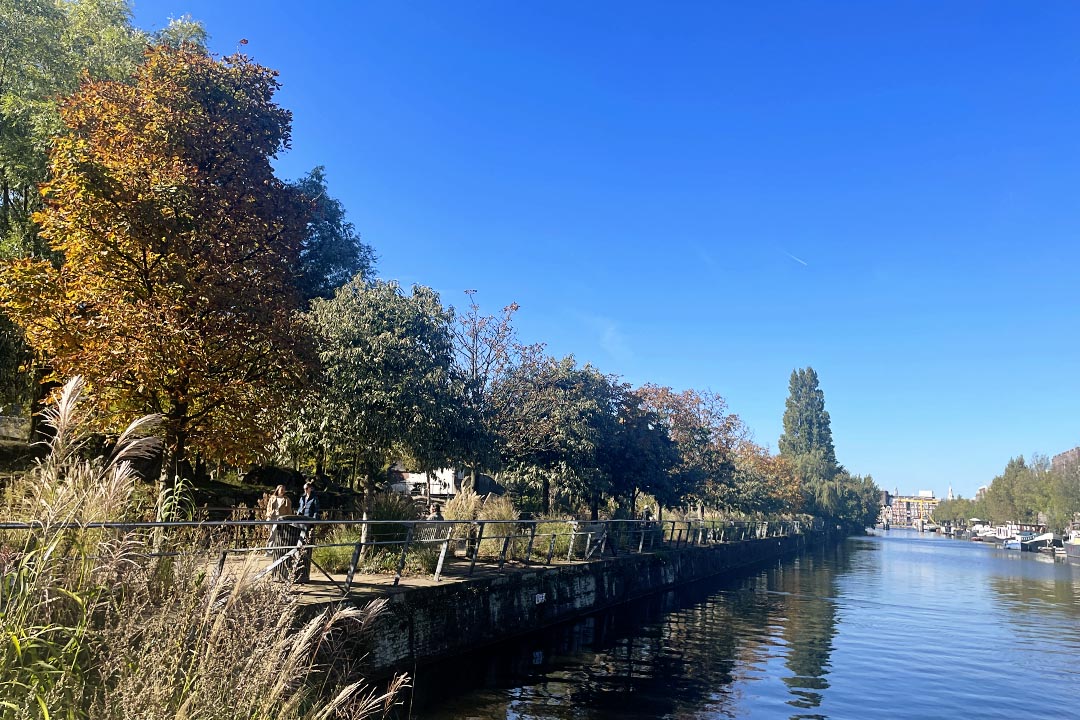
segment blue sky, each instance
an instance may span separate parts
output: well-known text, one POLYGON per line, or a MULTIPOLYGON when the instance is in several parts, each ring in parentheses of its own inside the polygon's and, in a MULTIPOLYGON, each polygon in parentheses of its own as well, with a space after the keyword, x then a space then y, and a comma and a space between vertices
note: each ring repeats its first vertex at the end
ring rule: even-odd
POLYGON ((883 488, 973 494, 1015 455, 1058 452, 1080 444, 1080 342, 1077 331, 1080 253, 1080 5, 1069 2, 756 2, 752 3, 270 2, 179 0, 135 0, 136 24, 150 30, 185 12, 206 23, 214 52, 229 53, 245 38, 249 55, 282 73, 279 101, 294 112, 293 148, 277 164, 285 178, 325 164, 332 191, 378 256, 380 276, 437 288, 447 304, 462 305, 470 288, 486 311, 517 301, 519 335, 638 383, 719 391, 751 427, 758 442, 776 448, 791 369, 811 365, 820 375, 839 459, 853 472, 872 474, 883 488))

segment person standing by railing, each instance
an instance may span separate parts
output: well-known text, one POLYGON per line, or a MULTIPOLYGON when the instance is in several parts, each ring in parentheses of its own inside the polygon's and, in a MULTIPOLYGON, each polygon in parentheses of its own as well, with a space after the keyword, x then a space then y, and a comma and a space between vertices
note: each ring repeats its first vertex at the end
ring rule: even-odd
POLYGON ((308 480, 303 487, 304 494, 300 499, 297 514, 312 519, 318 519, 320 512, 320 504, 312 482, 308 480))
MULTIPOLYGON (((277 520, 283 516, 291 515, 291 502, 285 491, 284 485, 278 485, 273 494, 267 499, 266 516, 266 520, 277 520)), ((268 543, 268 547, 272 547, 280 544, 278 534, 278 525, 276 522, 271 528, 268 543)))

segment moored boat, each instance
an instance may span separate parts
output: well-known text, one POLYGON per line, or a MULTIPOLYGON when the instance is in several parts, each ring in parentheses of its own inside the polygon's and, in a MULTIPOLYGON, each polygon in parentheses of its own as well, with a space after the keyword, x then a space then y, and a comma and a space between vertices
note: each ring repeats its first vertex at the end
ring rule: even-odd
POLYGON ((1068 538, 1064 540, 1062 544, 1067 558, 1071 562, 1080 563, 1080 528, 1074 527, 1070 530, 1068 538))
POLYGON ((1021 538, 1021 550, 1029 552, 1037 551, 1043 548, 1047 548, 1052 547, 1056 536, 1052 533, 1044 533, 1040 535, 1033 536, 1025 540, 1021 538))

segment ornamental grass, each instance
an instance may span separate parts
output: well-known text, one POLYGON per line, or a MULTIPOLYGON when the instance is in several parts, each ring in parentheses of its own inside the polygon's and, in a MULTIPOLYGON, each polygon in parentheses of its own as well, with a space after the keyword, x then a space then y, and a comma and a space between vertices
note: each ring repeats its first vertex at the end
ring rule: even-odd
MULTIPOLYGON (((13 720, 51 718, 107 720, 196 718, 208 720, 274 720, 385 717, 406 680, 402 675, 378 692, 364 681, 362 664, 371 621, 383 606, 378 601, 360 609, 334 605, 302 618, 291 586, 258 578, 252 561, 218 575, 210 553, 156 532, 91 528, 88 523, 130 519, 136 479, 130 463, 158 450, 154 416, 132 422, 108 457, 85 458, 89 425, 82 411, 83 382, 76 378, 68 383, 47 418, 55 433, 48 455, 9 492, 5 518, 35 522, 32 531, 6 530, 0 537, 0 717, 13 720)), ((178 492, 164 495, 158 517, 169 517, 183 511, 182 483, 178 492)))

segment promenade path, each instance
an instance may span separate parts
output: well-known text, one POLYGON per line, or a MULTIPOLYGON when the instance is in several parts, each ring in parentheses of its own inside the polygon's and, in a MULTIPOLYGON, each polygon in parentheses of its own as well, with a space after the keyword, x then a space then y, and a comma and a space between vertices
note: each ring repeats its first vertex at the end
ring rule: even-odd
MULTIPOLYGON (((395 585, 395 573, 355 573, 345 594, 346 573, 324 573, 312 565, 308 581, 294 584, 293 588, 299 602, 304 605, 336 602, 344 599, 352 603, 359 604, 383 597, 391 597, 420 588, 484 580, 489 578, 523 572, 534 572, 597 562, 599 558, 592 560, 570 560, 554 558, 551 563, 533 562, 527 565, 520 561, 506 561, 500 569, 497 561, 477 560, 474 567, 469 557, 447 557, 439 580, 435 580, 431 573, 402 575, 395 585)), ((226 561, 222 570, 227 574, 242 575, 248 562, 252 562, 254 572, 258 573, 269 567, 275 559, 260 553, 251 555, 232 555, 226 561)), ((284 582, 270 575, 274 582, 284 582)))

